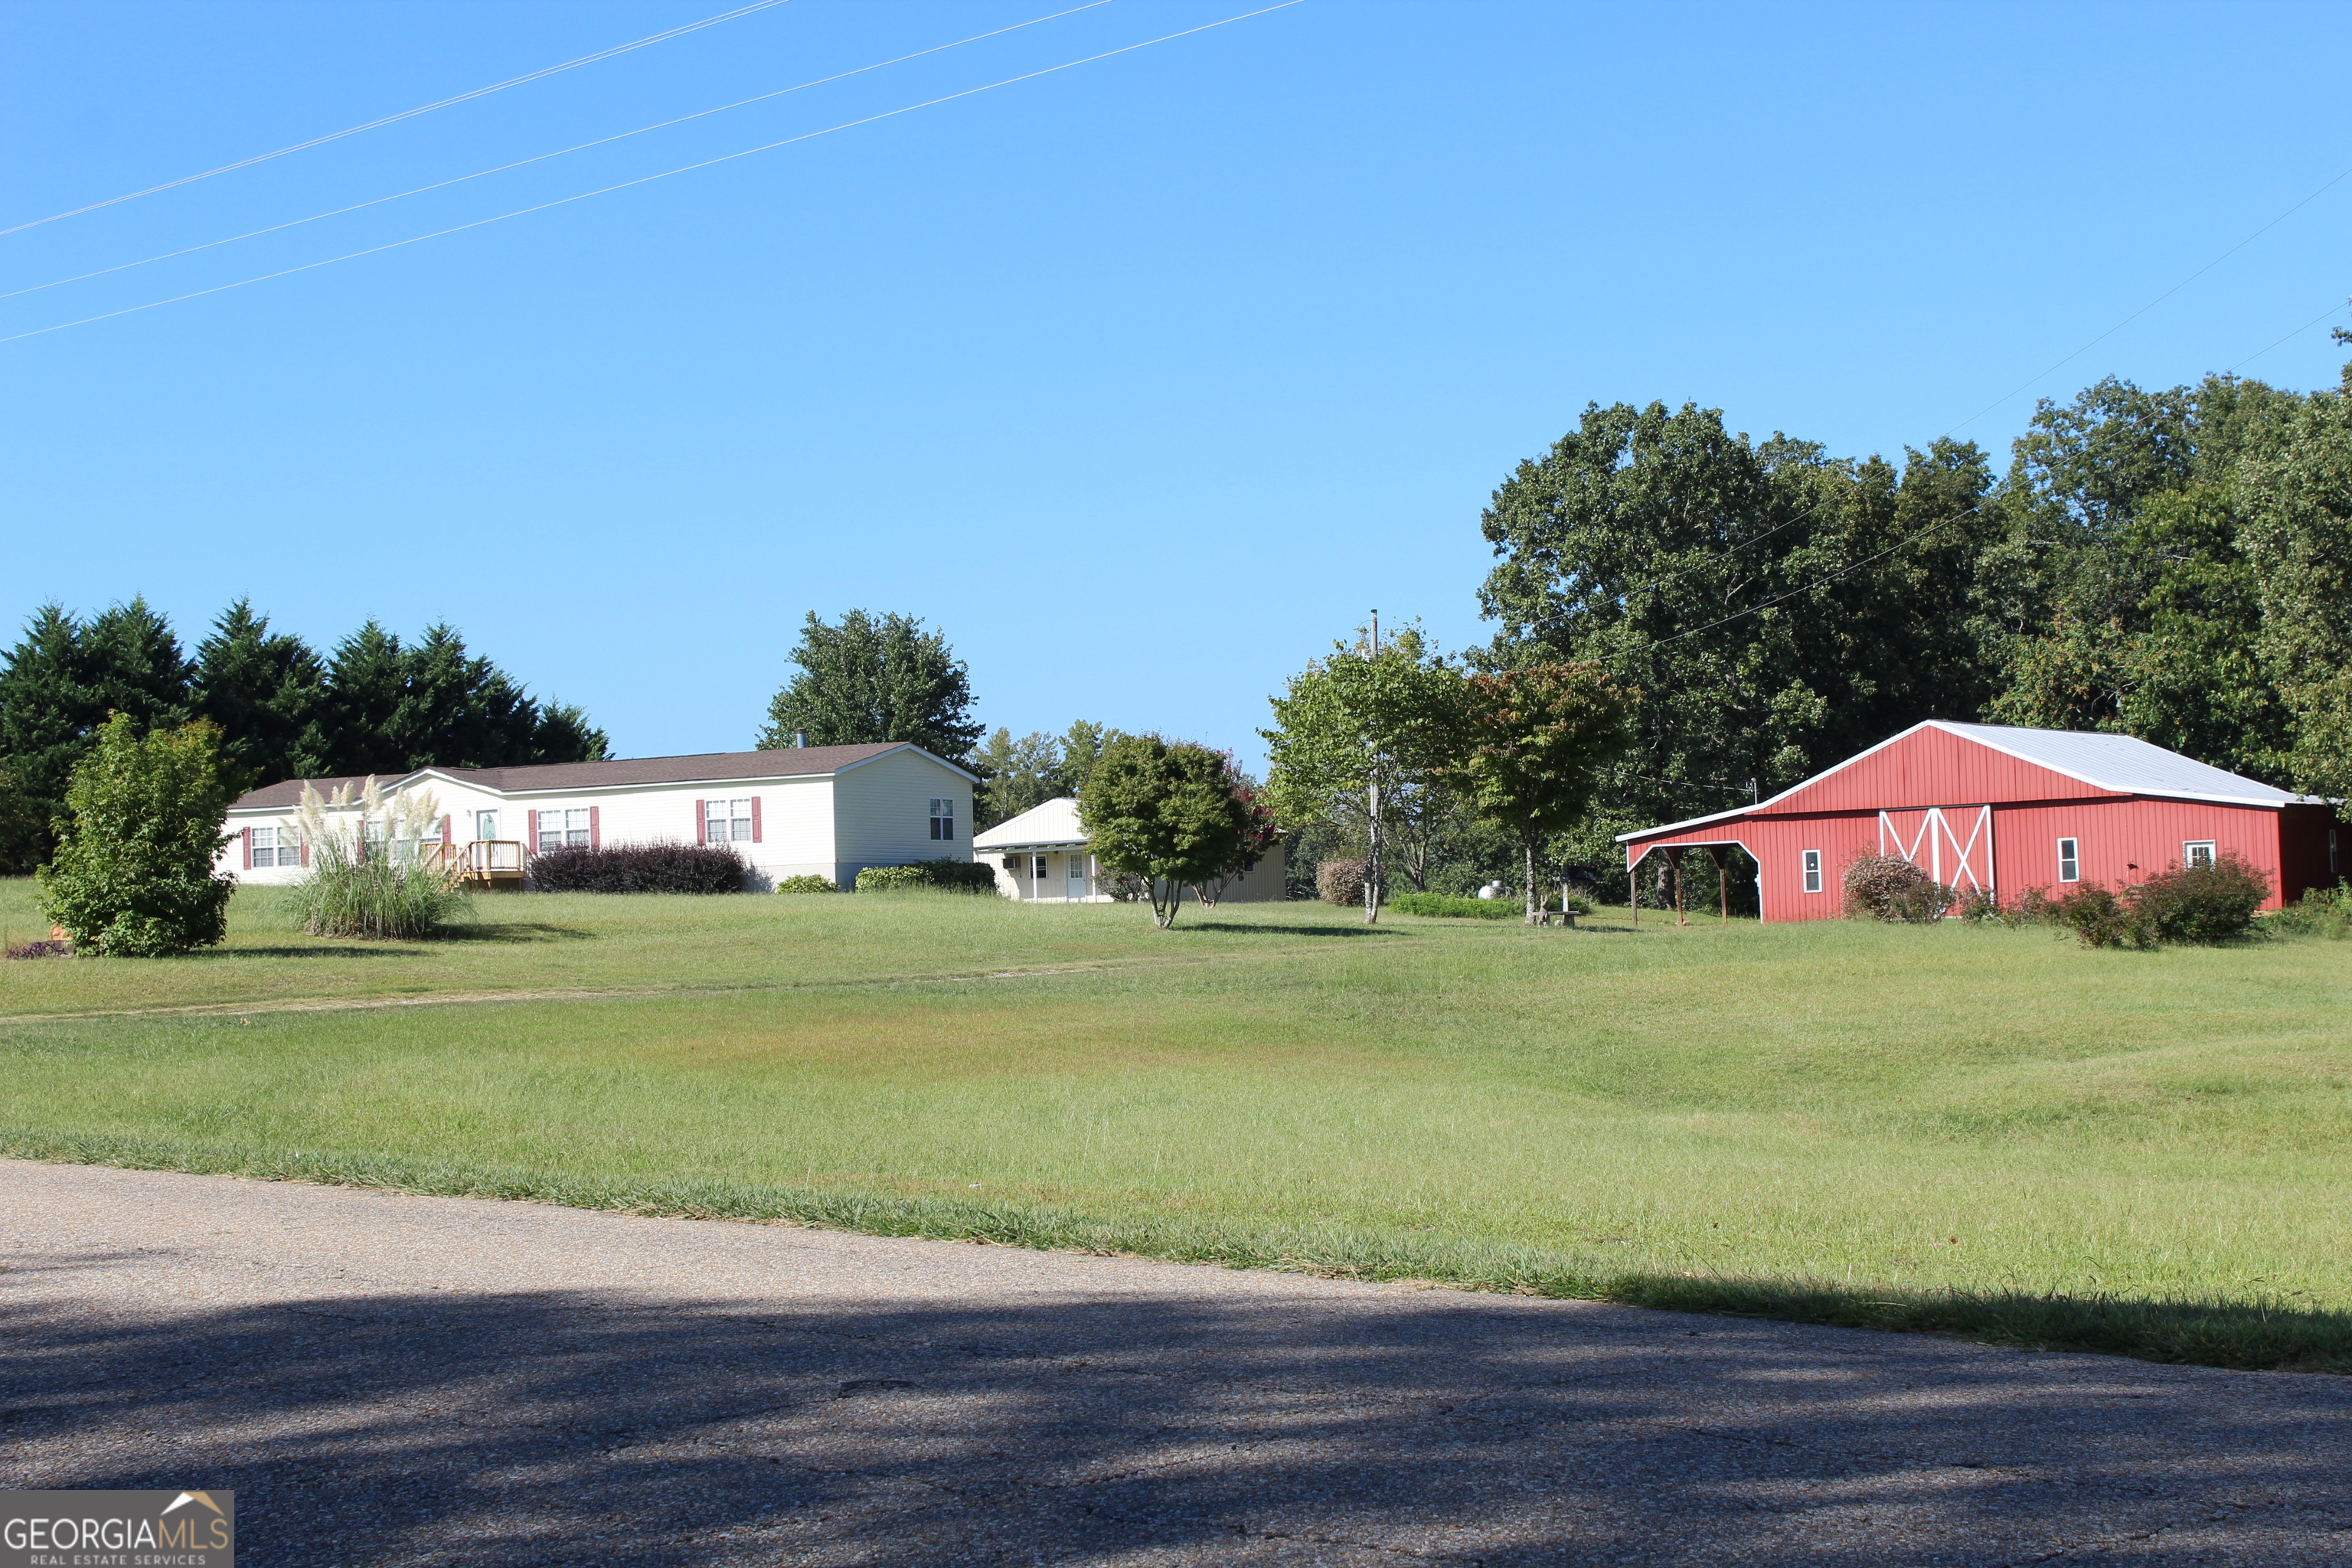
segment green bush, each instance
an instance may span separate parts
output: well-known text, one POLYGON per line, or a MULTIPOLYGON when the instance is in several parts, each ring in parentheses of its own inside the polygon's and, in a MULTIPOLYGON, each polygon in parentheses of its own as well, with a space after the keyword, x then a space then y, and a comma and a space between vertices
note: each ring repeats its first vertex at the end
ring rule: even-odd
POLYGON ((855 878, 854 889, 862 892, 927 889, 965 892, 994 892, 997 887, 994 868, 985 864, 941 858, 905 865, 871 867, 862 869, 855 878))
POLYGON ((1928 873, 1900 856, 1860 854, 1848 863, 1843 877, 1844 912, 1848 918, 1925 924, 1940 920, 1959 898, 1955 889, 1937 883, 1928 873))
POLYGON ((74 770, 65 795, 68 815, 52 862, 37 872, 42 907, 48 919, 68 931, 77 950, 110 956, 163 956, 222 942, 235 883, 215 873, 216 856, 228 840, 222 831, 229 795, 221 775, 218 730, 205 721, 140 737, 131 717, 118 712, 96 732, 93 748, 74 770))
POLYGON ((831 893, 838 890, 835 883, 824 877, 812 874, 789 877, 777 879, 773 891, 778 894, 831 893))
POLYGON ((2092 949, 2130 947, 2147 950, 2159 945, 2153 924, 2137 911, 2128 896, 2121 896, 2096 882, 2084 882, 2047 904, 2054 921, 2073 931, 2083 946, 2092 949))
POLYGON ((2182 868, 2175 866, 2131 889, 2128 895, 2136 913, 2148 924, 2158 941, 2210 944, 2245 935, 2272 890, 2268 875, 2231 852, 2223 852, 2210 864, 2182 868))
MULTIPOLYGON (((1524 900, 1518 897, 1488 900, 1423 892, 1402 892, 1391 894, 1387 906, 1397 912, 1427 917, 1481 919, 1515 921, 1525 918, 1524 900)), ((1567 910, 1580 916, 1591 914, 1591 904, 1580 896, 1570 895, 1567 910)), ((1555 900, 1547 900, 1544 908, 1551 909, 1555 900)))
POLYGON ((2352 884, 2341 881, 2336 889, 2308 889, 2295 904, 2288 905, 2269 919, 2273 929, 2284 932, 2324 936, 2337 940, 2352 938, 2352 884))

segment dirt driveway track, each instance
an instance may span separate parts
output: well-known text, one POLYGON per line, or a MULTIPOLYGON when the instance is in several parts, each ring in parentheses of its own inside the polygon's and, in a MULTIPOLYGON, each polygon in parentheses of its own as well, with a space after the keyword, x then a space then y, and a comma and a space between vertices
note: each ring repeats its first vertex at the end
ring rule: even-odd
POLYGON ((100 1168, 0 1161, 0 1486, 236 1488, 244 1568, 379 1564, 1325 1564, 2352 1563, 2352 1382, 2006 1352, 1926 1339, 948 1244, 100 1168))

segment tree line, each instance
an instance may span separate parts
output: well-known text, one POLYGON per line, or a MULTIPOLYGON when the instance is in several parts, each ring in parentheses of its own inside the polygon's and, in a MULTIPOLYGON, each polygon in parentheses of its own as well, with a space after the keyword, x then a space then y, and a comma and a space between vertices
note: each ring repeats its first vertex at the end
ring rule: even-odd
POLYGON ((0 871, 23 873, 50 858, 74 768, 94 749, 100 729, 120 713, 138 735, 206 720, 219 730, 219 752, 229 795, 277 780, 407 772, 422 766, 490 767, 602 759, 609 742, 576 705, 541 701, 486 658, 470 655, 458 631, 438 624, 410 643, 370 620, 323 656, 299 637, 277 631, 243 599, 224 611, 190 656, 163 615, 135 598, 84 619, 52 603, 36 613, 0 668, 0 871))
MULTIPOLYGON (((1761 442, 1727 429, 1718 409, 1593 405, 1551 448, 1522 461, 1494 492, 1480 522, 1497 560, 1478 592, 1499 633, 1465 662, 1491 672, 1549 663, 1595 666, 1633 697, 1627 747, 1598 770, 1589 813, 1549 841, 1543 858, 1615 868, 1610 896, 1624 892, 1615 832, 1738 806, 1771 795, 1923 719, 2126 732, 2230 771, 2331 799, 2352 795, 2352 367, 2342 388, 2305 395, 2222 374, 2153 393, 2111 377, 2066 402, 2042 402, 2001 472, 1976 444, 1939 440, 1902 458, 1846 458, 1780 432, 1761 442)), ((1509 846, 1454 795, 1426 775, 1397 785, 1384 823, 1400 876, 1452 891, 1491 874, 1509 846)), ((1355 806, 1307 823, 1300 855, 1364 852, 1376 826, 1355 806)))

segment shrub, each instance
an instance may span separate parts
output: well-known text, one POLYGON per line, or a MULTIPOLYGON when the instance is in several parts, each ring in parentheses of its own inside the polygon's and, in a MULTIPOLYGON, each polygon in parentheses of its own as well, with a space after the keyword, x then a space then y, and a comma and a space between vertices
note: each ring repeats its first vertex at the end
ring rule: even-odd
POLYGON ((2352 885, 2340 881, 2336 889, 2307 889, 2296 904, 2287 906, 2271 918, 2273 928, 2280 931, 2325 936, 2338 940, 2352 938, 2352 885))
POLYGON ((2048 904, 2055 921, 2074 931, 2083 946, 2089 948, 2132 947, 2149 950, 2158 944, 2153 925, 2137 910, 2129 896, 2121 896, 2096 882, 2084 882, 2048 904))
POLYGON ((2224 852, 2210 864, 2185 868, 2173 866, 2128 891, 2134 913, 2147 923, 2157 939, 2168 942, 2206 943, 2228 941, 2246 934, 2272 889, 2268 875, 2232 852, 2224 852))
POLYGON ((5 950, 5 958, 9 960, 28 960, 53 957, 64 957, 72 955, 69 943, 59 939, 38 940, 10 947, 5 950))
POLYGON ((782 878, 777 880, 773 891, 778 894, 801 894, 829 893, 838 891, 835 883, 825 877, 812 874, 782 878))
POLYGON ((741 890, 748 867, 740 853, 725 846, 677 844, 571 846, 541 852, 530 860, 530 870, 533 889, 545 892, 718 894, 741 890))
POLYGON ((355 799, 346 784, 326 799, 306 784, 296 816, 310 855, 310 873, 290 889, 293 911, 301 929, 311 935, 410 941, 433 935, 469 903, 456 869, 414 858, 413 846, 429 839, 441 814, 430 791, 406 793, 387 802, 372 775, 355 799), (399 858, 387 846, 410 846, 410 858, 399 858))
POLYGON ((221 775, 218 731, 205 721, 140 737, 130 716, 117 713, 97 731, 94 747, 73 772, 65 797, 69 815, 51 864, 37 870, 42 908, 80 950, 112 956, 161 956, 218 943, 225 937, 233 881, 215 874, 215 858, 228 840, 221 830, 229 796, 221 775))
POLYGON ((1856 854, 1843 872, 1844 912, 1848 918, 1930 924, 1942 917, 1958 899, 1955 889, 1938 883, 1926 871, 1899 856, 1856 854))
POLYGON ((1316 885, 1318 895, 1323 901, 1339 906, 1360 906, 1363 900, 1366 863, 1359 858, 1335 858, 1322 861, 1316 867, 1316 885))
POLYGON ((973 893, 996 891, 995 868, 986 864, 942 858, 904 865, 870 867, 862 869, 854 880, 855 890, 863 892, 928 889, 973 893))

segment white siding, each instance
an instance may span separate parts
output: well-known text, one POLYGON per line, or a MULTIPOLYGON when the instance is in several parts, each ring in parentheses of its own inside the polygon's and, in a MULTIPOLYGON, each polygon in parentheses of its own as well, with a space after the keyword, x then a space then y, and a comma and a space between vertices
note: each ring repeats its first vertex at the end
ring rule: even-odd
POLYGON ((869 865, 898 865, 935 858, 971 859, 972 781, 924 753, 908 750, 891 752, 843 771, 835 777, 835 854, 838 885, 847 889, 858 869, 869 865), (930 838, 929 801, 938 796, 955 801, 955 839, 946 842, 930 838))
POLYGON ((781 877, 811 874, 834 877, 833 777, 821 775, 803 779, 635 785, 602 789, 515 793, 502 802, 501 837, 525 839, 530 811, 597 808, 598 843, 606 845, 698 843, 698 801, 757 798, 761 835, 757 842, 730 842, 751 868, 751 888, 765 891, 781 877))

